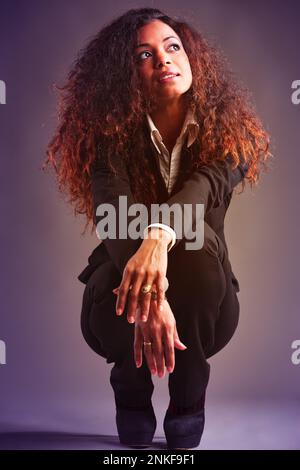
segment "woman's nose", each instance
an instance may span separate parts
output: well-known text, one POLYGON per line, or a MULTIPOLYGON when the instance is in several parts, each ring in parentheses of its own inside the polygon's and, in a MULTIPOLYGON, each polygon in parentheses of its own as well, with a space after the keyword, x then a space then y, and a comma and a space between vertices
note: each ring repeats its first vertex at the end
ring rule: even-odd
POLYGON ((171 62, 168 56, 166 56, 166 54, 161 53, 160 55, 158 54, 156 58, 156 60, 155 67, 160 68, 171 63, 171 62))

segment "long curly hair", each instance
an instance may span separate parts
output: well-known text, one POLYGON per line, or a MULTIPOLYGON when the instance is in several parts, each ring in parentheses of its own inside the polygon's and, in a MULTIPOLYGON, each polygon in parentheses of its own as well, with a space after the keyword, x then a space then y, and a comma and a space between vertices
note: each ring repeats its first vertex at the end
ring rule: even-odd
MULTIPOLYGON (((145 133, 145 113, 151 112, 151 105, 145 98, 141 90, 141 84, 133 54, 139 28, 154 20, 159 20, 169 25, 180 37, 191 66, 193 81, 187 93, 189 105, 193 110, 200 128, 196 146, 197 154, 190 162, 190 171, 217 160, 224 160, 230 153, 234 169, 242 159, 250 164, 246 178, 250 185, 257 183, 262 166, 266 169, 266 162, 272 155, 269 150, 269 135, 264 129, 251 102, 249 92, 239 85, 222 54, 188 23, 169 17, 157 9, 141 8, 130 10, 100 30, 80 52, 68 75, 66 83, 58 89, 60 94, 59 109, 59 125, 47 148, 47 156, 43 169, 50 163, 54 166, 60 193, 68 194, 68 203, 74 205, 75 214, 85 214, 87 220, 84 231, 92 221, 92 232, 95 228, 93 200, 91 190, 91 173, 98 158, 104 159, 112 171, 116 171, 112 163, 112 156, 123 159, 130 176, 130 183, 134 199, 147 205, 157 201, 157 188, 150 160, 147 156, 149 152, 149 134, 145 133)), ((243 179, 242 190, 246 184, 243 179)))

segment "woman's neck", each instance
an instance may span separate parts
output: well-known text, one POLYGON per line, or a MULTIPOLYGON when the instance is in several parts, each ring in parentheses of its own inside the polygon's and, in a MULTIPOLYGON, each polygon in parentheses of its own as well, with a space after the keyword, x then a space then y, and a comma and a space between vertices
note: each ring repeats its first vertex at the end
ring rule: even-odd
POLYGON ((162 137, 164 143, 170 152, 172 150, 179 136, 186 116, 187 110, 187 104, 182 100, 177 101, 167 102, 161 102, 159 106, 154 109, 151 113, 151 117, 155 125, 159 131, 162 137))

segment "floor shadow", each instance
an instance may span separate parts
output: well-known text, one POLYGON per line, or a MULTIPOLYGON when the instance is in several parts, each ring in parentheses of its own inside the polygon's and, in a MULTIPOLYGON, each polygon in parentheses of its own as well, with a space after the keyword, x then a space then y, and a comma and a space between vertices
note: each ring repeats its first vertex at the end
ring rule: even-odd
MULTIPOLYGON (((0 450, 46 450, 50 449, 57 450, 122 450, 131 449, 130 447, 120 444, 118 436, 102 435, 96 435, 61 433, 48 432, 44 431, 36 432, 14 432, 0 433, 0 450)), ((167 449, 165 439, 159 437, 154 438, 152 446, 145 449, 146 450, 156 449, 163 450, 167 449)))

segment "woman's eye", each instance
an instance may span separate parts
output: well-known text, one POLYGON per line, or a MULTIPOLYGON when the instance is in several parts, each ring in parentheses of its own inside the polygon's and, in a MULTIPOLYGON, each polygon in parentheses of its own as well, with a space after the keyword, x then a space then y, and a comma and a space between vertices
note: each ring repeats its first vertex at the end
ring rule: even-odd
POLYGON ((170 47, 174 46, 178 48, 177 50, 181 49, 180 48, 180 46, 179 45, 174 43, 173 45, 172 43, 170 47))
POLYGON ((143 56, 142 58, 143 54, 151 54, 147 51, 142 52, 138 57, 138 60, 142 60, 143 58, 143 56))
MULTIPOLYGON (((143 57, 143 54, 148 54, 152 55, 151 54, 149 51, 145 51, 143 52, 138 56, 138 60, 144 60, 142 59, 146 58, 148 57, 143 57)), ((174 46, 176 48, 178 48, 174 50, 179 50, 180 48, 180 46, 179 45, 174 43, 175 44, 171 44, 168 49, 174 46)))

